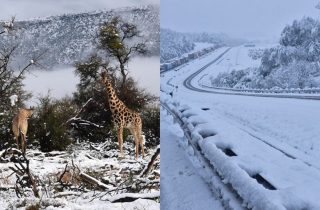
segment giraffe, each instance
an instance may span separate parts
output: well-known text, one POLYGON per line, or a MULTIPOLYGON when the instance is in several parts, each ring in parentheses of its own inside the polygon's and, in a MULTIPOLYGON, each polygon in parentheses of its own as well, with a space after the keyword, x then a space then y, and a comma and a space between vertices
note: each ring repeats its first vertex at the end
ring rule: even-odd
POLYGON ((135 141, 135 159, 137 159, 139 154, 139 145, 140 145, 142 152, 143 159, 145 154, 144 151, 144 140, 142 136, 142 121, 139 113, 133 111, 126 107, 126 106, 118 97, 114 89, 112 84, 107 75, 106 72, 101 72, 101 81, 106 87, 108 97, 108 101, 109 105, 112 115, 113 126, 117 129, 117 135, 120 152, 120 154, 123 158, 123 128, 128 128, 130 132, 133 136, 135 141))
POLYGON ((18 111, 18 112, 13 119, 12 124, 12 130, 14 134, 14 138, 15 138, 17 144, 17 148, 20 149, 19 142, 19 138, 21 134, 21 148, 23 155, 25 155, 26 149, 26 136, 28 128, 28 119, 33 113, 34 109, 32 108, 28 109, 24 108, 20 108, 18 111))

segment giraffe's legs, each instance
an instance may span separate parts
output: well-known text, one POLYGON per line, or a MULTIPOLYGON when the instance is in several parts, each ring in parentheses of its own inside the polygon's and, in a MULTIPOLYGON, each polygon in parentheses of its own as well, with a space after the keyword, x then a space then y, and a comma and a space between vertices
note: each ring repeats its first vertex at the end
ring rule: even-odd
POLYGON ((137 130, 136 132, 135 128, 130 128, 132 129, 129 129, 134 138, 135 144, 135 159, 138 159, 139 151, 139 140, 137 134, 137 130))
POLYGON ((140 129, 143 129, 139 126, 137 130, 137 136, 139 139, 140 146, 142 151, 142 156, 144 159, 145 154, 144 149, 144 140, 142 136, 142 130, 140 129))
POLYGON ((123 157, 124 157, 123 150, 123 128, 124 127, 120 126, 117 131, 118 139, 118 143, 119 145, 120 155, 118 156, 123 157))
POLYGON ((19 136, 15 136, 14 138, 15 138, 17 146, 17 149, 20 150, 19 140, 19 136))
POLYGON ((21 142, 21 148, 23 155, 25 155, 26 149, 26 138, 25 134, 21 132, 22 141, 21 142))

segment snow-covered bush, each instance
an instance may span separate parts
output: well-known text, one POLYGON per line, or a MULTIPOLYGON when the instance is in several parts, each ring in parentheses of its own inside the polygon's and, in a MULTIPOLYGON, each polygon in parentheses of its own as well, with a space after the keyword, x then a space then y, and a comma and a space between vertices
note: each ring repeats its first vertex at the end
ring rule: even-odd
POLYGON ((248 54, 248 56, 255 60, 261 59, 262 55, 263 55, 264 49, 249 49, 248 54))
POLYGON ((246 70, 233 70, 229 73, 219 73, 217 77, 212 79, 211 81, 213 86, 217 87, 221 87, 234 88, 235 86, 239 86, 241 82, 247 82, 251 80, 248 77, 245 81, 246 76, 248 76, 248 71, 246 70))

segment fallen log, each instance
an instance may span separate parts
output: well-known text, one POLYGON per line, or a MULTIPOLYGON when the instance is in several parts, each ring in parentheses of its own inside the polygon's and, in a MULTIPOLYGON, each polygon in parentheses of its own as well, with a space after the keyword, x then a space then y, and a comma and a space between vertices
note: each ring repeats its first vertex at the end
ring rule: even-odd
POLYGON ((107 185, 98 180, 91 176, 83 172, 82 171, 79 175, 79 176, 83 181, 88 183, 94 185, 103 190, 107 190, 111 188, 107 185))
POLYGON ((146 166, 142 171, 140 174, 140 177, 144 177, 148 175, 151 170, 151 169, 155 162, 157 158, 160 154, 160 144, 156 149, 149 162, 146 166))
POLYGON ((15 189, 15 186, 13 185, 3 185, 5 186, 0 186, 0 191, 7 191, 11 189, 15 189))
POLYGON ((62 192, 58 193, 53 196, 55 198, 65 197, 70 196, 80 196, 81 194, 81 192, 68 191, 66 192, 62 192))
POLYGON ((10 159, 6 158, 7 155, 13 155, 11 156, 16 155, 21 156, 22 154, 23 153, 19 150, 14 148, 10 148, 5 150, 1 153, 0 154, 0 159, 5 162, 6 160, 6 162, 10 162, 10 159))

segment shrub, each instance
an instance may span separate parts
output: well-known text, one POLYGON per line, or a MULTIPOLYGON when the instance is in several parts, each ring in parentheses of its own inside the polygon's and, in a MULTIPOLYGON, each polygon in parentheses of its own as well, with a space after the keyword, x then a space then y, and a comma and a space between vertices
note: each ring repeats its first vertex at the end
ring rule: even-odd
POLYGON ((147 147, 151 146, 155 146, 160 144, 160 110, 158 106, 153 106, 155 107, 150 107, 145 109, 142 113, 141 118, 142 116, 143 126, 143 131, 145 135, 146 139, 146 145, 147 147))
POLYGON ((46 152, 54 150, 65 150, 66 148, 71 142, 70 134, 67 129, 66 121, 75 115, 76 107, 72 104, 72 100, 70 98, 66 98, 59 100, 53 100, 48 94, 47 96, 40 98, 40 103, 38 107, 36 107, 34 117, 30 119, 29 123, 30 127, 29 132, 29 136, 30 142, 35 145, 40 144, 40 150, 46 152))

